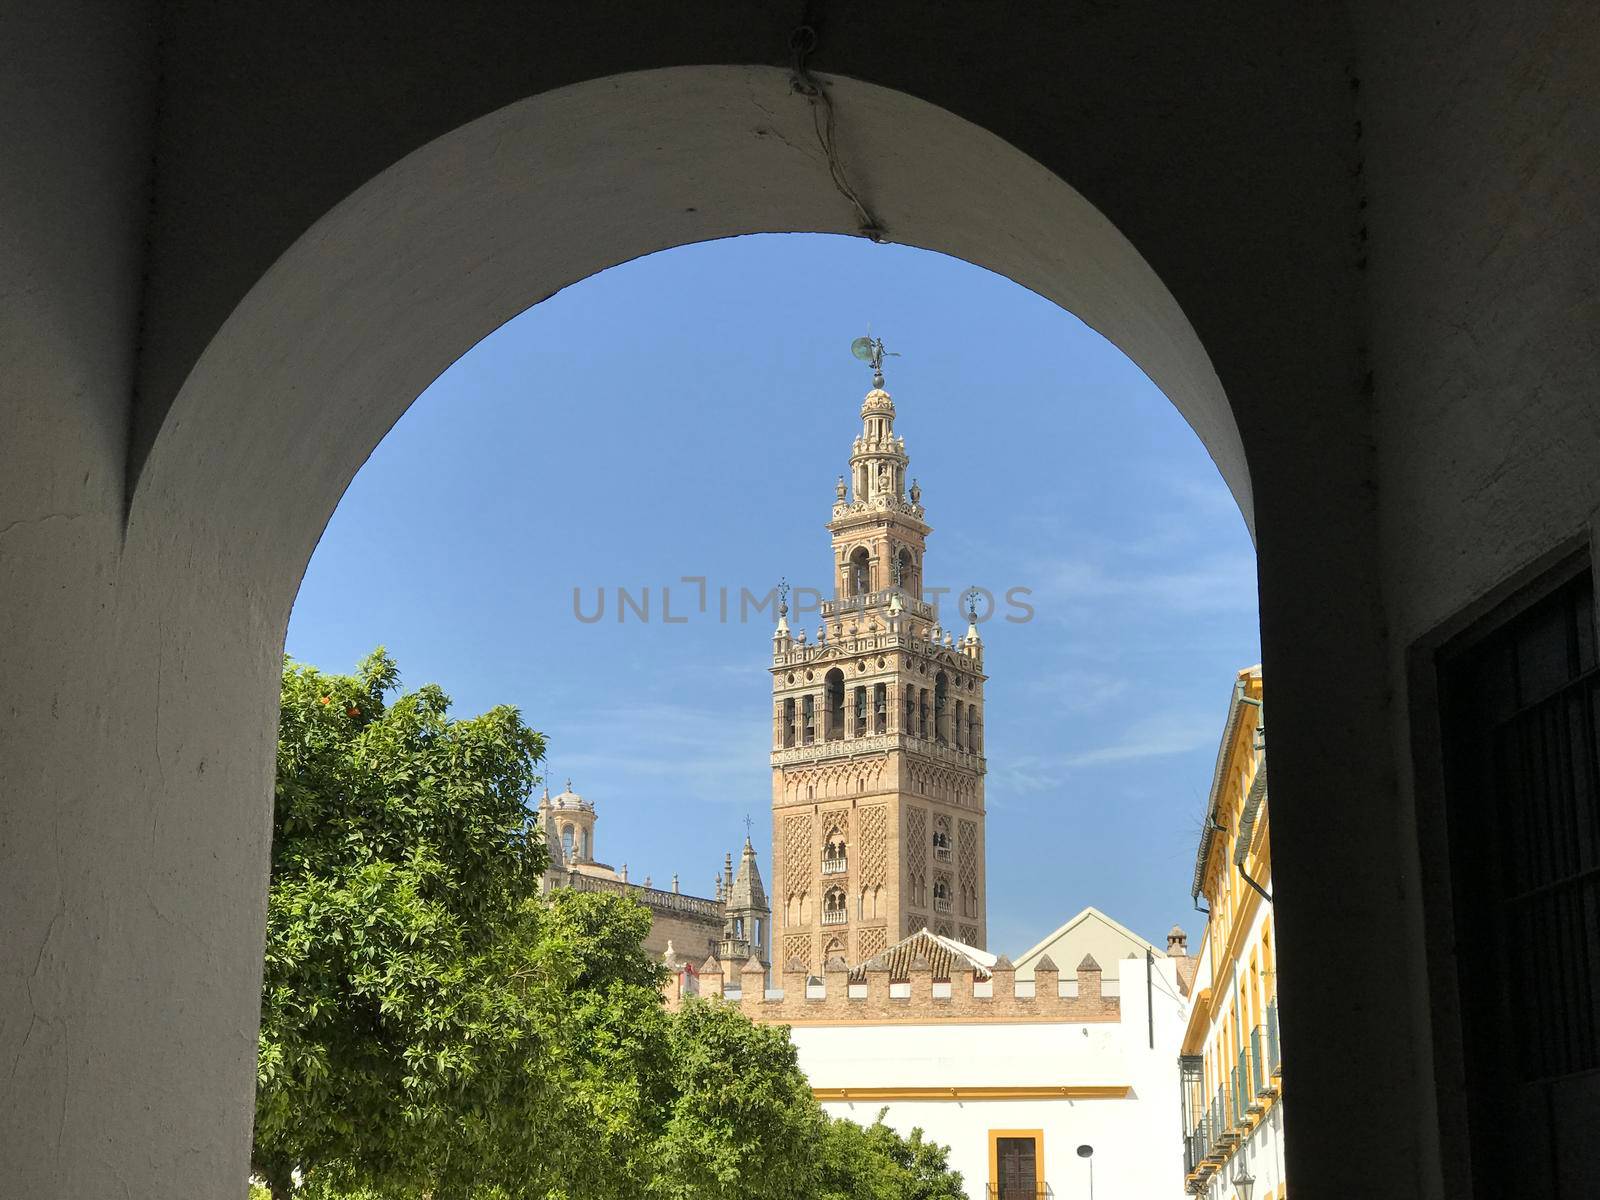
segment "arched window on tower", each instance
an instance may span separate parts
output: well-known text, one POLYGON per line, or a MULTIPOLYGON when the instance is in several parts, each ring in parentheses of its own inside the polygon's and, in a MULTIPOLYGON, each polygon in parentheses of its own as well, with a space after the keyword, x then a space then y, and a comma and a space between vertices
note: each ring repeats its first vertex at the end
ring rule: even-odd
POLYGON ((927 688, 919 688, 918 693, 918 721, 917 736, 926 739, 929 734, 929 694, 927 688))
POLYGON ((828 672, 825 678, 825 720, 824 739, 828 741, 841 740, 844 735, 844 697, 845 689, 843 672, 838 667, 828 672))
POLYGON ((848 915, 846 894, 842 888, 835 886, 828 888, 824 895, 822 918, 822 925, 836 925, 846 923, 848 915))
POLYGON ((910 736, 915 733, 915 700, 916 688, 906 687, 904 693, 903 718, 901 732, 910 736))
POLYGON ((948 676, 941 670, 936 676, 934 699, 934 719, 935 739, 938 744, 945 745, 950 742, 949 683, 948 676))
POLYGON ((915 599, 921 599, 920 576, 912 551, 908 548, 902 548, 897 557, 897 571, 900 589, 915 599))
POLYGON ((580 859, 586 862, 593 861, 592 844, 592 831, 586 828, 581 831, 580 840, 580 859))
POLYGON ((954 703, 954 713, 952 725, 954 745, 957 750, 963 750, 966 744, 965 733, 965 714, 963 701, 957 699, 954 703))
POLYGON ((942 815, 935 818, 932 839, 933 850, 935 858, 940 861, 950 861, 952 856, 952 846, 949 828, 949 819, 942 815))
POLYGON ((854 551, 850 557, 848 565, 848 594, 853 597, 867 595, 871 590, 870 554, 864 546, 854 551))
POLYGON ((943 877, 935 879, 933 891, 933 905, 936 911, 947 913, 951 911, 951 902, 950 885, 943 877))
POLYGON ((802 740, 805 745, 813 744, 815 740, 815 696, 808 694, 802 697, 802 740))
POLYGON ((794 747, 796 738, 796 710, 794 698, 790 697, 784 700, 781 719, 782 731, 782 744, 785 748, 794 747))
POLYGON ((570 823, 563 826, 561 834, 561 839, 564 859, 568 862, 572 862, 575 845, 575 827, 570 823))
POLYGON ((824 969, 836 960, 842 961, 845 956, 844 944, 841 939, 835 938, 829 941, 824 949, 823 958, 824 969))
POLYGON ((873 696, 874 730, 875 734, 883 734, 887 732, 887 686, 883 683, 874 684, 873 696))
POLYGON ((825 838, 822 860, 822 875, 832 875, 845 873, 847 869, 847 852, 845 838, 836 825, 830 829, 825 838))
POLYGON ((868 711, 867 690, 865 686, 858 686, 854 690, 853 736, 859 737, 864 736, 868 733, 868 711))

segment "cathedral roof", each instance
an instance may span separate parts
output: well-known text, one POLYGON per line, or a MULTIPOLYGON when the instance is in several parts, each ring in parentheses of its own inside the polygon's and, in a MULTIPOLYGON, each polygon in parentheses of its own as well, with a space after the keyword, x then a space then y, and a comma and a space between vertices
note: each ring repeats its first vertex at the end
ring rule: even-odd
POLYGON ((747 836, 741 855, 739 866, 727 899, 728 910, 753 909, 767 909, 768 905, 759 871, 753 846, 747 836))
POLYGON ((891 981, 909 980, 912 968, 931 970, 933 979, 950 980, 954 972, 975 971, 980 979, 988 979, 997 961, 996 956, 979 949, 933 933, 924 928, 851 969, 849 978, 858 982, 864 980, 867 971, 887 970, 891 981))

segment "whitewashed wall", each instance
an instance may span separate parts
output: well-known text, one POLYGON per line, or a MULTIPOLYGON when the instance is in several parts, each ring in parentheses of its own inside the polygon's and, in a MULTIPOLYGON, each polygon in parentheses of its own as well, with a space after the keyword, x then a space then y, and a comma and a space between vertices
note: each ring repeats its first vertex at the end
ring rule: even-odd
POLYGON ((1079 1144, 1094 1146, 1095 1196, 1135 1200, 1183 1197, 1177 1058, 1184 1009, 1170 961, 1157 960, 1150 988, 1154 1003, 1154 1048, 1146 1003, 1146 967, 1143 959, 1123 963, 1122 1018, 1115 1024, 957 1024, 794 1027, 792 1034, 804 1070, 816 1088, 1008 1087, 1049 1085, 1130 1086, 1133 1093, 1125 1099, 955 1100, 864 1100, 824 1102, 827 1112, 869 1125, 885 1106, 887 1123, 904 1133, 916 1126, 951 1149, 951 1166, 962 1172, 969 1198, 986 1197, 990 1129, 1042 1129, 1045 1177, 1056 1198, 1088 1197, 1088 1165, 1075 1154, 1079 1144))

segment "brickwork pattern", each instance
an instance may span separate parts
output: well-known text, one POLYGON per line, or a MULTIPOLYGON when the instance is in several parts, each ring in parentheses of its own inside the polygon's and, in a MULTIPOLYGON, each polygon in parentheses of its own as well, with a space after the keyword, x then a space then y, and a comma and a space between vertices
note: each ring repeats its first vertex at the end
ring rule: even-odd
POLYGON ((907 868, 914 875, 923 875, 926 869, 927 843, 928 836, 925 810, 909 805, 906 810, 907 868))
POLYGON ((887 947, 887 930, 885 926, 862 928, 857 935, 858 948, 857 959, 864 959, 872 957, 884 951, 887 947))
POLYGON ((812 875, 811 852, 812 848, 811 819, 809 814, 787 816, 784 823, 784 854, 785 886, 787 894, 797 894, 807 891, 812 875))
POLYGON ((789 961, 797 960, 808 965, 811 961, 812 940, 810 933, 787 934, 783 941, 784 951, 782 959, 775 965, 781 968, 787 968, 789 961))
POLYGON ((978 852, 977 823, 970 820, 961 820, 958 824, 958 840, 959 875, 962 888, 970 888, 975 895, 977 888, 977 868, 978 852))
POLYGON ((859 810, 860 840, 860 881, 863 886, 870 887, 882 886, 886 879, 887 832, 887 811, 885 805, 870 805, 859 810))
POLYGON ((979 776, 973 771, 946 767, 913 760, 908 765, 908 773, 917 794, 963 806, 975 806, 978 801, 979 776))

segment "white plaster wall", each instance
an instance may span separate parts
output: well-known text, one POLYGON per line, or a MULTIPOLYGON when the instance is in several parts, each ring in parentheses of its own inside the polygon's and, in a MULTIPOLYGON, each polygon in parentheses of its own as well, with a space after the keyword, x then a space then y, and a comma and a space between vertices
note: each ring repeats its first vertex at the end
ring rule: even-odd
POLYGON ((1277 1189, 1286 1183, 1286 1149, 1284 1135, 1284 1106, 1281 1098, 1264 1117, 1224 1169, 1212 1177, 1199 1195, 1200 1200, 1233 1200, 1239 1194, 1232 1181, 1242 1172, 1254 1180, 1253 1199, 1260 1200, 1278 1195, 1277 1189))
POLYGON ((886 1106, 885 1121, 904 1133, 917 1126, 951 1150, 951 1165, 962 1172, 969 1197, 980 1200, 988 1183, 989 1131, 996 1129, 1043 1129, 1046 1178, 1059 1198, 1087 1195, 1087 1167, 1075 1154, 1083 1143, 1094 1147, 1096 1196, 1136 1199, 1183 1196, 1176 1061, 1184 1011, 1171 964, 1158 960, 1151 984, 1155 1003, 1154 1048, 1147 1016, 1144 961, 1127 963, 1121 1022, 1096 1024, 957 1024, 795 1027, 791 1033, 809 1081, 818 1088, 1071 1085, 1132 1087, 1127 1099, 827 1101, 824 1106, 831 1114, 870 1124, 886 1106))

